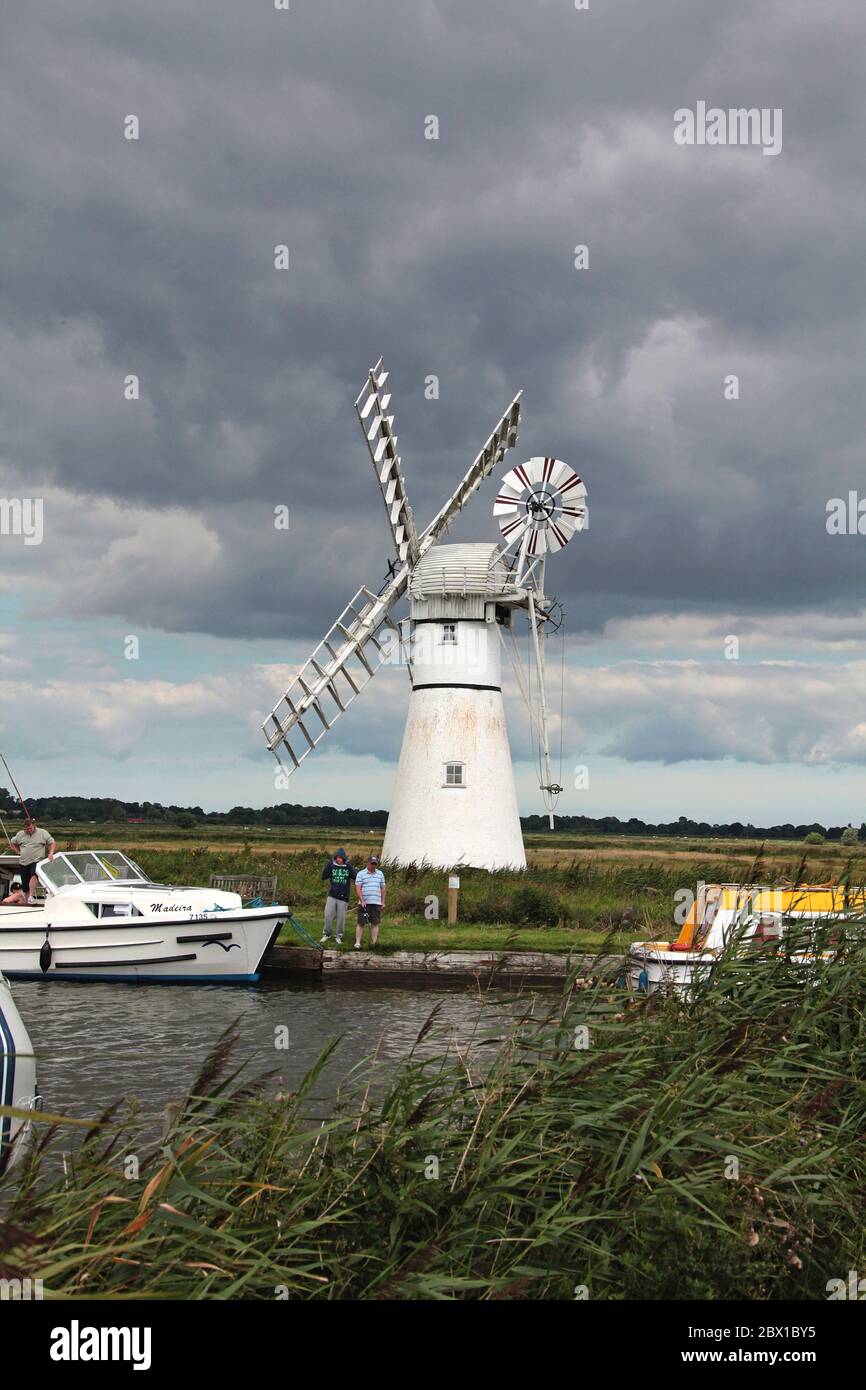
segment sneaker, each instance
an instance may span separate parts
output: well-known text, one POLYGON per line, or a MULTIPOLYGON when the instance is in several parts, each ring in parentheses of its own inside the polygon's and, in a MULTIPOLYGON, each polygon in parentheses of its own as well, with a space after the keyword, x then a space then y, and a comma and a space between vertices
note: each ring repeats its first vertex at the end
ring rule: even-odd
POLYGON ((342 946, 343 942, 343 938, 342 937, 338 937, 337 936, 336 941, 337 946, 342 946))
POLYGON ((356 950, 360 950, 361 948, 361 944, 357 942, 356 942, 354 946, 355 951, 356 950))
POLYGON ((329 938, 327 934, 320 937, 320 944, 324 944, 328 942, 329 938))

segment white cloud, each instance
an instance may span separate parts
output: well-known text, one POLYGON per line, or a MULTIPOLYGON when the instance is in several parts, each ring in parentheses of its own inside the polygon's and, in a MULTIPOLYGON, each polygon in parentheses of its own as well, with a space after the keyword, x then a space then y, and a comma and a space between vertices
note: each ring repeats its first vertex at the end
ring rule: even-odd
MULTIPOLYGON (((686 649, 696 653, 711 651, 722 657, 727 637, 739 638, 741 658, 780 649, 796 652, 799 659, 810 653, 828 654, 828 647, 843 653, 866 652, 866 607, 849 613, 825 612, 815 609, 786 613, 739 614, 731 611, 724 613, 686 611, 650 613, 643 617, 610 619, 604 626, 604 640, 639 650, 661 650, 686 649)), ((586 635, 584 643, 594 640, 586 635)))
POLYGON ((730 759, 757 764, 795 763, 807 766, 865 761, 866 753, 862 732, 863 692, 866 687, 866 659, 831 665, 793 661, 747 663, 719 660, 715 662, 677 661, 630 662, 568 673, 566 704, 586 731, 583 739, 572 739, 572 744, 585 742, 598 752, 636 762, 655 761, 668 764, 681 761, 730 759))

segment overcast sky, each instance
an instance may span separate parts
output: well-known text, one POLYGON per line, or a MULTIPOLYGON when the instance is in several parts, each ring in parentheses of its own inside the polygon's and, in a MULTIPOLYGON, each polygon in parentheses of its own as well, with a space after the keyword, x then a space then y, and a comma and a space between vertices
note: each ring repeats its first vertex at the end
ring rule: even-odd
MULTIPOLYGON (((278 791, 258 727, 291 674, 362 582, 378 588, 390 554, 388 530, 352 404, 378 354, 390 365, 407 490, 422 526, 443 503, 517 389, 525 389, 518 459, 552 453, 576 467, 587 483, 592 527, 550 563, 549 582, 566 610, 560 810, 567 813, 842 822, 866 818, 865 535, 828 535, 827 501, 865 488, 866 109, 861 98, 866 7, 854 0, 591 0, 588 12, 561 0, 293 0, 287 13, 268 0, 13 0, 0 21, 0 497, 44 499, 44 540, 0 535, 0 742, 26 790, 198 803, 211 809, 284 800, 387 806, 409 686, 404 672, 386 670, 288 786, 278 791), (700 103, 783 110, 783 148, 676 144, 674 112, 700 103), (123 399, 127 375, 140 377, 140 400, 123 399), (272 525, 279 504, 291 508, 288 533, 272 525), (289 247, 289 270, 274 269, 275 245, 289 247), (575 246, 589 246, 589 269, 575 269, 575 246), (588 767, 589 788, 573 788, 575 767, 588 767), (439 376, 439 400, 424 399, 429 375, 439 376), (138 140, 123 138, 129 115, 140 123, 138 140), (729 375, 739 377, 739 400, 724 395, 729 375)), ((522 811, 540 810, 524 708, 508 698, 522 811)), ((475 497, 451 538, 494 540, 493 479, 475 497)), ((559 708, 559 648, 555 645, 552 704, 559 708)))

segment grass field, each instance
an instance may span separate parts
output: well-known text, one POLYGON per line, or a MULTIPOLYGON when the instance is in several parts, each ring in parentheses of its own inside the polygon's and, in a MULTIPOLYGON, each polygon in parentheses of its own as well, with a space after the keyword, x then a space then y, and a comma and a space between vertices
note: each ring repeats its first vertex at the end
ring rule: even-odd
MULTIPOLYGON (((447 874, 423 868, 388 869, 388 902, 380 938, 380 949, 533 949, 549 951, 616 949, 638 938, 668 934, 677 890, 694 888, 698 879, 713 882, 846 879, 854 884, 866 881, 866 845, 849 850, 836 843, 805 847, 801 842, 709 840, 599 836, 548 833, 526 836, 529 867, 522 873, 462 869, 458 925, 447 926, 447 874)), ((359 867, 370 852, 381 853, 381 832, 320 828, 202 827, 188 831, 163 824, 137 825, 111 823, 52 827, 60 848, 122 847, 158 881, 206 885, 210 872, 277 874, 279 901, 287 903, 307 930, 318 938, 325 888, 319 877, 326 858, 339 845, 359 867)), ((297 936, 287 930, 283 940, 297 945, 297 936)))

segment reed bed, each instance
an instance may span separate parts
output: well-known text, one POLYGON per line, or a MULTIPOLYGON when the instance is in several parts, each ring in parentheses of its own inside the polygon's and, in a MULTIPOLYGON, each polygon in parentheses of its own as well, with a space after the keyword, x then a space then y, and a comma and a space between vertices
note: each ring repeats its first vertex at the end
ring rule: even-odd
POLYGON ((275 1097, 244 1081, 238 1038, 222 1037, 161 1138, 147 1143, 134 1117, 108 1111, 93 1124, 59 1173, 51 1155, 71 1142, 61 1127, 46 1128, 21 1172, 2 1181, 1 1276, 42 1278, 46 1298, 387 1299, 804 1299, 825 1298, 828 1281, 866 1267, 862 1215, 866 1175, 866 1041, 862 1008, 866 988, 866 946, 854 941, 835 963, 807 973, 784 958, 725 962, 693 1000, 625 997, 602 982, 570 981, 565 993, 527 1008, 498 1041, 457 1053, 451 1046, 429 1049, 437 1027, 435 1008, 406 1061, 386 1073, 373 1059, 346 1077, 331 1108, 316 1099, 322 1068, 334 1060, 332 1043, 296 1092, 275 1097))

